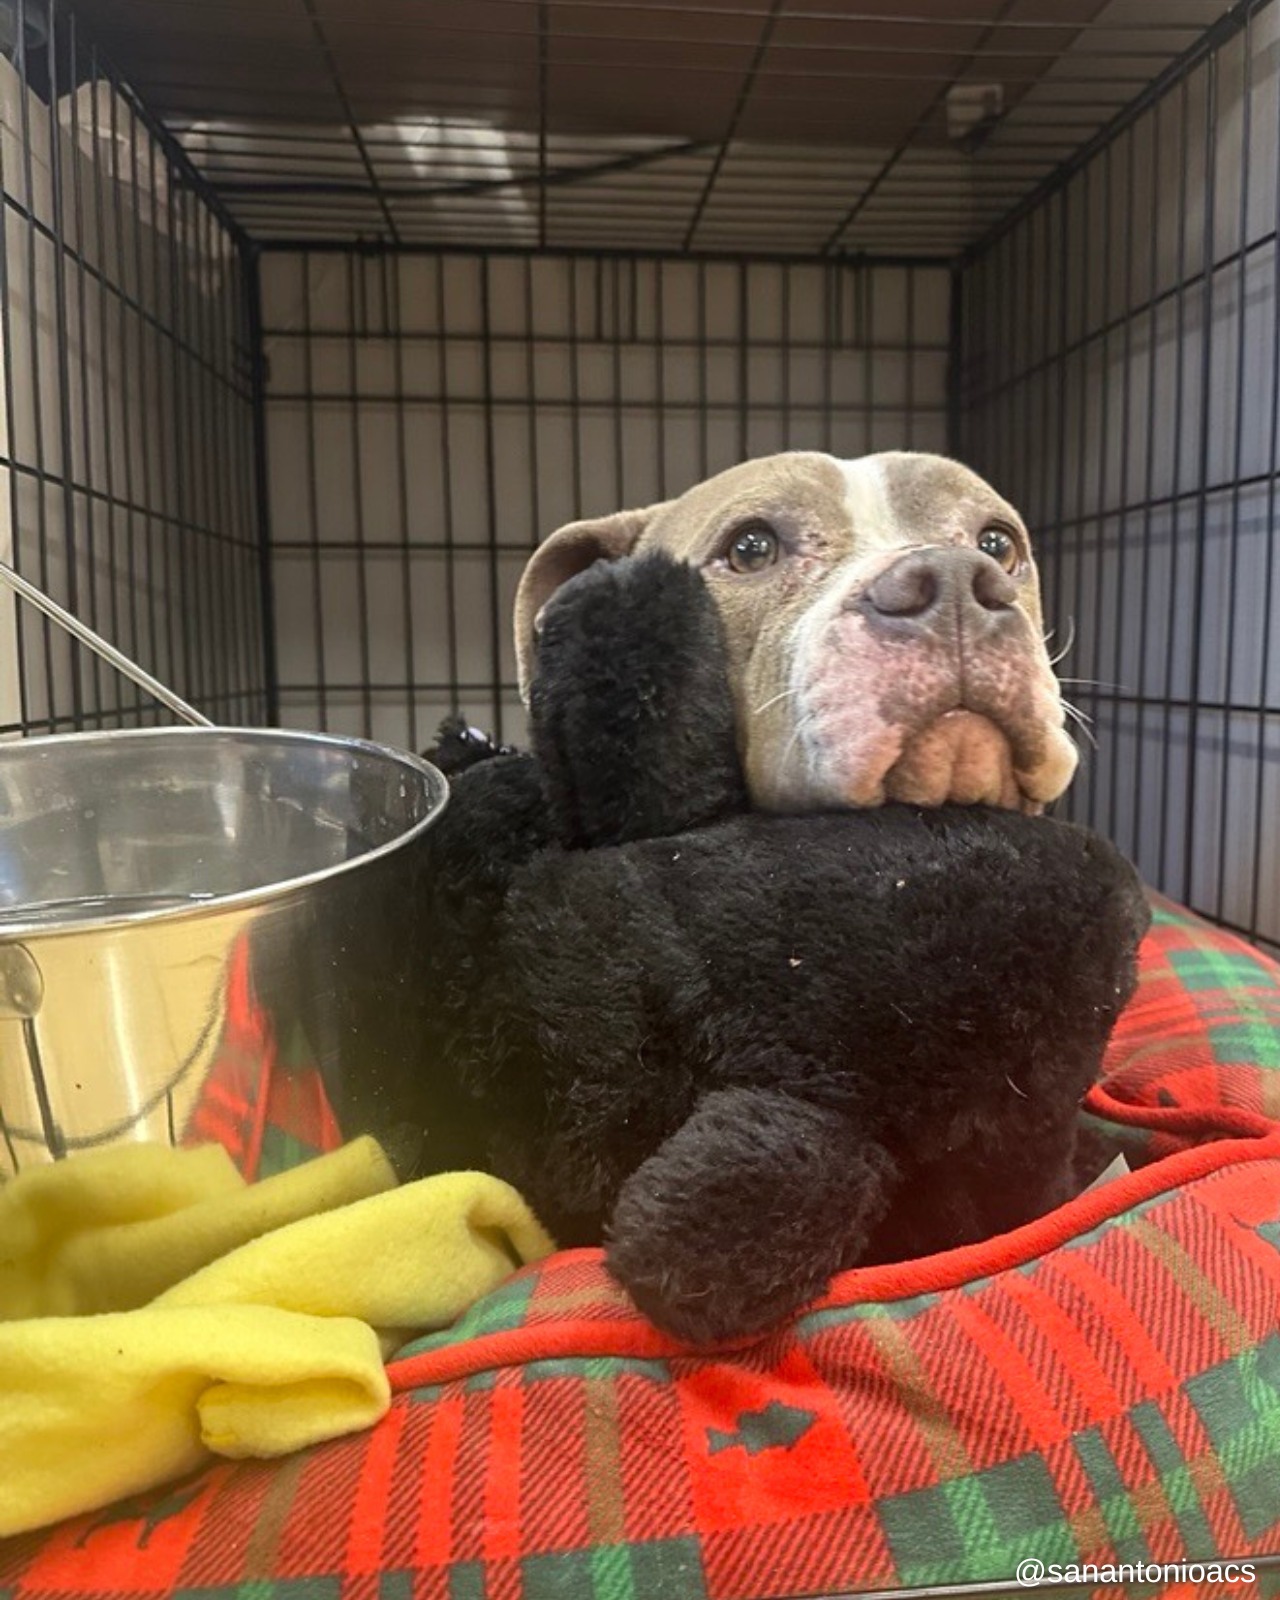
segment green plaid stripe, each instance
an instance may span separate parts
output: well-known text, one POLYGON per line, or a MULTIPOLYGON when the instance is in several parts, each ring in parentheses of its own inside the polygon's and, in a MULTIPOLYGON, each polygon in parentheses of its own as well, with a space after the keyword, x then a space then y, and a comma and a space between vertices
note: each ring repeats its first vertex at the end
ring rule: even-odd
MULTIPOLYGON (((668 1363, 661 1360, 621 1357, 588 1357, 584 1358, 556 1358, 533 1361, 519 1368, 522 1385, 530 1386, 549 1381, 583 1381, 612 1384, 625 1375, 639 1376, 659 1384, 671 1383, 671 1371, 668 1363)), ((474 1374, 463 1381, 464 1392, 470 1393, 491 1389, 496 1382, 499 1369, 491 1369, 474 1374)), ((415 1398, 436 1397, 440 1389, 414 1390, 415 1398)))
MULTIPOLYGON (((654 1600, 667 1596, 684 1600, 706 1600, 707 1594, 698 1538, 690 1536, 663 1540, 598 1546, 591 1550, 530 1557, 521 1562, 522 1600, 654 1600)), ((476 1600, 485 1600, 482 1590, 476 1600)))
POLYGON ((1043 1457, 1028 1455, 958 1479, 882 1500, 876 1508, 904 1587, 1009 1577, 1019 1559, 1034 1554, 1046 1562, 1067 1563, 1079 1557, 1078 1545, 1043 1457))
POLYGON ((1229 1023, 1208 1027, 1207 1032, 1216 1061, 1223 1065, 1242 1065, 1269 1071, 1280 1070, 1280 1023, 1260 1018, 1252 1021, 1246 1017, 1229 1023))
POLYGON ((1108 1534, 1114 1544, 1117 1561, 1135 1562, 1149 1558, 1151 1549, 1133 1500, 1126 1488, 1118 1466, 1099 1428, 1093 1426, 1076 1435, 1071 1442, 1076 1456, 1093 1491, 1108 1534))
POLYGON ((937 1293, 926 1293, 897 1301, 858 1303, 838 1306, 807 1314, 798 1319, 796 1326, 798 1337, 808 1339, 827 1330, 856 1322, 886 1321, 899 1322, 910 1321, 937 1306, 943 1297, 937 1293))
MULTIPOLYGON (((1169 961, 1184 988, 1193 993, 1209 990, 1235 990, 1261 987, 1273 990, 1278 986, 1274 971, 1261 956, 1209 944, 1199 944, 1189 949, 1174 949, 1169 952, 1169 961)), ((1195 930, 1188 930, 1189 937, 1195 937, 1195 930)))
MULTIPOLYGON (((1280 1120, 1280 969, 1272 959, 1182 908, 1155 899, 1152 937, 1144 947, 1140 991, 1117 1032, 1104 1067, 1104 1080, 1124 1099, 1151 1106, 1175 1105, 1210 1110, 1210 1102, 1251 1109, 1280 1120)), ((1185 1143, 1181 1137, 1163 1131, 1101 1126, 1136 1167, 1185 1143)))
POLYGON ((671 1381, 670 1364, 664 1360, 629 1357, 597 1357, 559 1358, 532 1362, 522 1369, 526 1383, 568 1378, 611 1382, 625 1375, 633 1375, 664 1383, 671 1381))
MULTIPOLYGON (((1280 1334, 1188 1380, 1183 1387, 1210 1441, 1209 1453, 1180 1446, 1164 1403, 1150 1398, 1129 1409, 1128 1420, 1144 1445, 1160 1495, 1153 1500, 1148 1483, 1127 1489, 1102 1428, 1095 1425, 1071 1437, 1070 1445, 1092 1488, 1118 1562, 1151 1559, 1150 1536, 1170 1510, 1189 1560, 1211 1560, 1223 1554, 1197 1485, 1197 1463, 1212 1458, 1229 1490, 1247 1537, 1256 1542, 1273 1530, 1280 1542, 1280 1334)), ((904 1585, 974 1582, 1009 1576, 1020 1558, 1035 1554, 1047 1563, 1081 1562, 1086 1556, 1044 1457, 1032 1453, 963 1477, 882 1500, 876 1508, 904 1585)))
POLYGON ((523 1326, 537 1281, 533 1275, 525 1274, 509 1281, 476 1303, 449 1328, 416 1339, 398 1350, 396 1359, 424 1353, 489 1334, 512 1331, 523 1326))
POLYGON ((1274 1525, 1280 1539, 1280 1333, 1226 1362, 1188 1380, 1184 1388, 1207 1433, 1233 1493, 1243 1525, 1252 1539, 1274 1525))
POLYGON ((1215 1061, 1222 1065, 1235 1065, 1263 1072, 1280 1070, 1280 986, 1261 995, 1242 988, 1231 991, 1212 1003, 1202 1003, 1198 1008, 1215 1061))
POLYGON ((1215 1553, 1216 1545, 1192 1478, 1188 1458, 1176 1442, 1166 1417, 1156 1402, 1143 1402, 1133 1408, 1131 1418, 1156 1471, 1163 1496, 1176 1521, 1186 1549, 1190 1555, 1208 1557, 1215 1553))
MULTIPOLYGON (((455 1562, 448 1570, 448 1600, 496 1600, 518 1594, 521 1600, 655 1600, 662 1595, 685 1600, 706 1600, 706 1589, 698 1540, 691 1536, 662 1540, 596 1545, 592 1549, 531 1556, 509 1564, 514 1571, 496 1571, 480 1561, 455 1562)), ((394 1600, 407 1599, 413 1588, 395 1592, 394 1600)))
POLYGON ((449 1569, 449 1600, 484 1600, 486 1590, 485 1573, 483 1563, 476 1561, 457 1562, 449 1569))
POLYGON ((1080 1124, 1103 1135, 1125 1155, 1131 1166, 1138 1166, 1146 1161, 1152 1138, 1151 1130, 1111 1122, 1090 1112, 1082 1112, 1080 1124))

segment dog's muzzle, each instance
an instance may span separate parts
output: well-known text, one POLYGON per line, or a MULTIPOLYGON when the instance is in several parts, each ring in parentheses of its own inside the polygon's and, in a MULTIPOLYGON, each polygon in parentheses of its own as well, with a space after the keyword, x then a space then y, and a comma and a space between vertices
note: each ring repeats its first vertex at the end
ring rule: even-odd
POLYGON ((1060 696, 1040 636, 1021 603, 1019 584, 984 552, 949 546, 908 550, 872 576, 849 587, 818 628, 808 632, 796 664, 808 769, 798 785, 814 804, 875 805, 889 798, 933 806, 950 800, 1035 810, 1064 790, 1075 768, 1075 749, 1065 734, 1060 696))

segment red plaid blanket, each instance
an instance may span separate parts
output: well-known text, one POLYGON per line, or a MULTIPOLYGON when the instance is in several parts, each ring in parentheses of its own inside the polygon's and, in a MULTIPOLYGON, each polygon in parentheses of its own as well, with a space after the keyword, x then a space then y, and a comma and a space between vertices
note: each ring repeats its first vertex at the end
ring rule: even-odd
MULTIPOLYGON (((1254 950, 1161 902, 1145 949, 1140 990, 1118 1030, 1089 1114, 1130 1134, 1135 1171, 1012 1235, 926 1260, 847 1273, 793 1326, 735 1353, 684 1353, 631 1312, 592 1250, 565 1253, 512 1279, 448 1330, 413 1343, 391 1367, 397 1399, 380 1427, 279 1463, 225 1464, 143 1501, 0 1546, 0 1595, 6 1600, 170 1595, 451 1600, 722 1600, 1011 1581, 1017 1564, 1203 1561, 1280 1552, 1280 968, 1254 950)), ((1207 1579, 1158 1591, 1205 1596, 1251 1592, 1207 1579)))

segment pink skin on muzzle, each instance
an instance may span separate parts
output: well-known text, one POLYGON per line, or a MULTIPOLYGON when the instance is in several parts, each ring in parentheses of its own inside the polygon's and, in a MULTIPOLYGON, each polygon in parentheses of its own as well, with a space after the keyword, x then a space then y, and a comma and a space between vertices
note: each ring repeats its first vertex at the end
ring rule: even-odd
POLYGON ((1078 753, 1065 732, 1061 698, 1043 644, 1028 615, 1017 609, 997 637, 976 637, 962 621, 930 636, 885 637, 850 600, 870 579, 864 577, 813 611, 798 630, 792 674, 807 772, 815 805, 872 806, 891 798, 918 804, 981 803, 1034 811, 1063 793, 1074 773, 1078 753))

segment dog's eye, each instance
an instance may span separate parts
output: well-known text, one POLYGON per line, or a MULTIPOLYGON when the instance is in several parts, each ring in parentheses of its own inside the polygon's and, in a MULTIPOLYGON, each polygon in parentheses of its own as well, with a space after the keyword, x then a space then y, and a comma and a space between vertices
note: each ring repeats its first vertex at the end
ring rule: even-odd
POLYGON ((742 525, 734 532, 726 552, 726 558, 731 569, 738 574, 751 574, 761 571, 775 563, 779 557, 780 543, 777 533, 767 522, 757 520, 742 525))
POLYGON ((984 529, 977 540, 978 549, 992 558, 1007 572, 1011 573, 1016 570, 1020 563, 1020 554, 1017 544, 1011 534, 1003 528, 993 525, 984 529))

